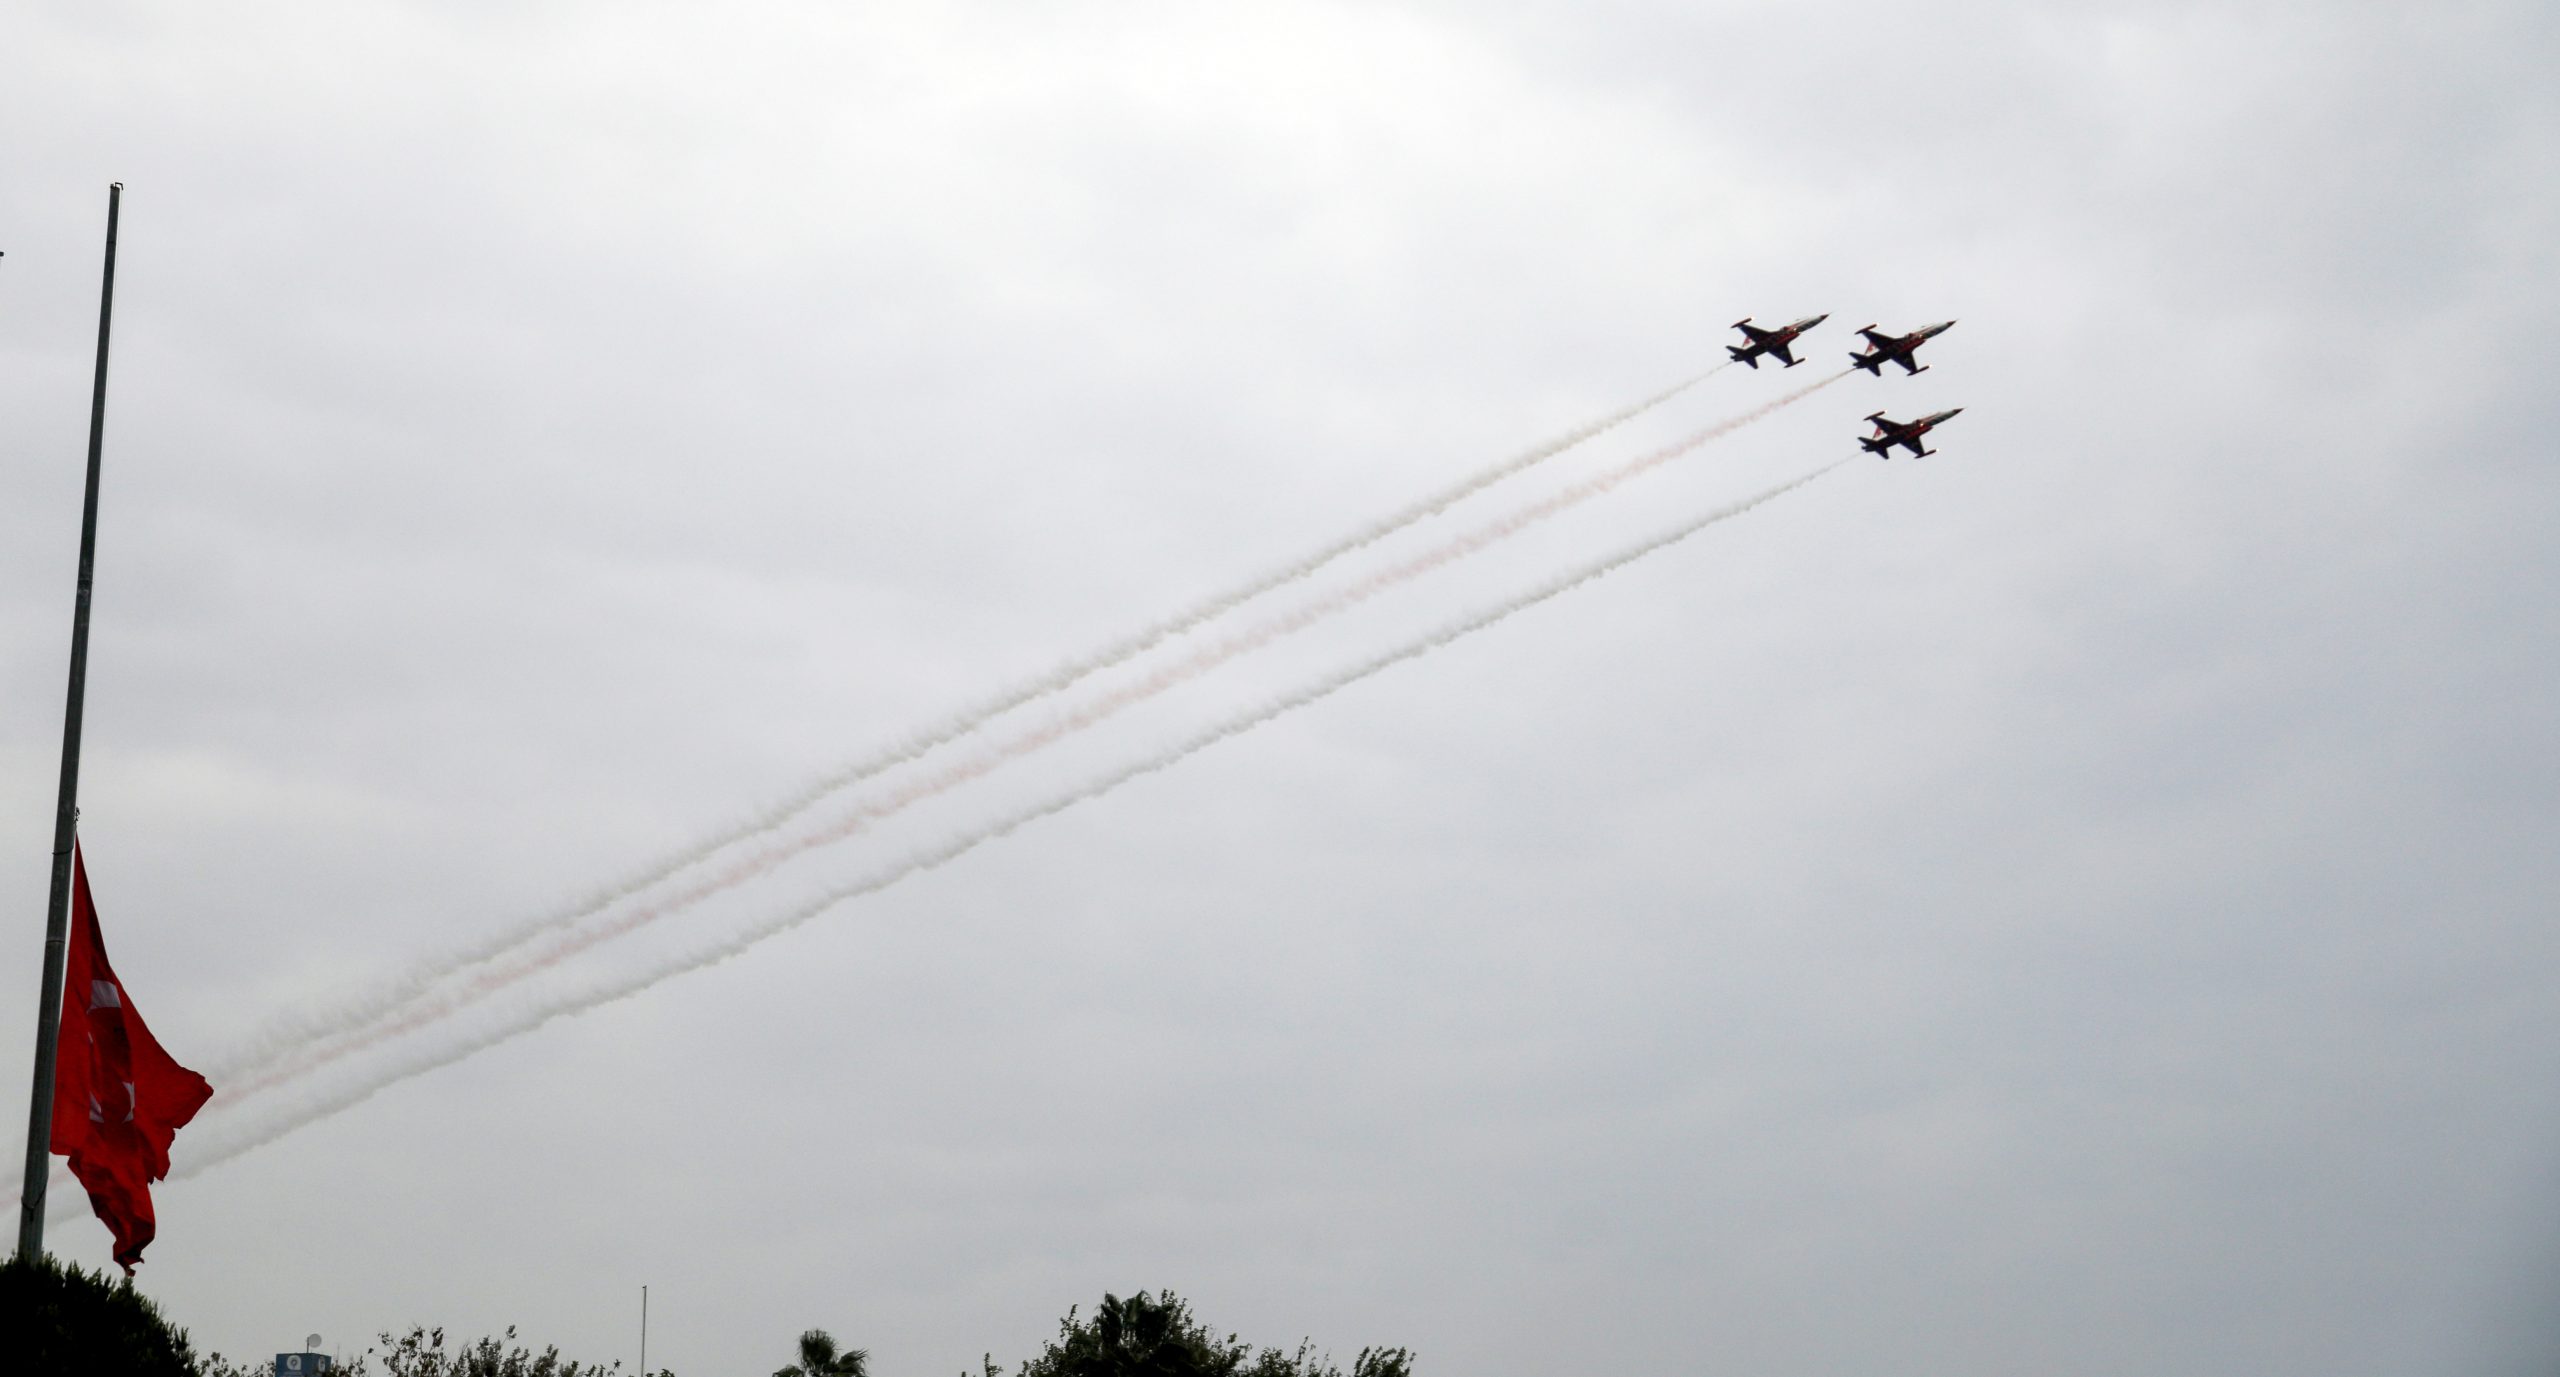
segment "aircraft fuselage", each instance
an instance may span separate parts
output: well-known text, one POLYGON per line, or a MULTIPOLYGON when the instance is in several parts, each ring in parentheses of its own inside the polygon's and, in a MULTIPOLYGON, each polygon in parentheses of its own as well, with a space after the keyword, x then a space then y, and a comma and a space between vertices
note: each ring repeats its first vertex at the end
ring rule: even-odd
POLYGON ((1950 320, 1897 336, 1879 334, 1874 326, 1863 327, 1858 333, 1869 342, 1867 352, 1850 354, 1852 365, 1881 377, 1880 366, 1886 362, 1899 362, 1909 376, 1926 370, 1927 365, 1917 365, 1913 356, 1920 344, 1949 328, 1957 322, 1950 320))
POLYGON ((1800 319, 1782 327, 1769 329, 1754 325, 1748 316, 1733 326, 1744 334, 1748 343, 1742 346, 1727 346, 1731 358, 1756 370, 1759 357, 1773 354, 1788 368, 1800 363, 1790 352, 1793 341, 1828 318, 1826 313, 1800 319))
POLYGON ((1959 414, 1963 408, 1954 408, 1906 422, 1890 421, 1881 410, 1867 417, 1877 431, 1874 436, 1861 439, 1859 443, 1865 451, 1889 459, 1891 447, 1898 444, 1903 446, 1915 457, 1924 457, 1937 451, 1923 447, 1923 437, 1937 425, 1959 414))

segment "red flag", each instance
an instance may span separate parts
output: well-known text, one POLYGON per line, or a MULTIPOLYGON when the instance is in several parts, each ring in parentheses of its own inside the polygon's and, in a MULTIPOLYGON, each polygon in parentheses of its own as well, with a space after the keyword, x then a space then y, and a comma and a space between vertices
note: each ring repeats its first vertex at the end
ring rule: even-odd
POLYGON ((72 906, 56 1067, 50 1151, 64 1156, 116 1241, 115 1259, 129 1275, 157 1231, 148 1185, 167 1176, 170 1142, 213 1093, 205 1079, 175 1062, 154 1039, 110 966, 80 855, 75 844, 72 906))

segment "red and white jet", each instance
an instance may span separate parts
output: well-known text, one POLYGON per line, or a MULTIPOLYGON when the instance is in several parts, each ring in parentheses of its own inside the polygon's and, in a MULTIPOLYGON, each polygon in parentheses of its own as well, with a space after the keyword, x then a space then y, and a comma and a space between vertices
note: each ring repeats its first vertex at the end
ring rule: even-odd
POLYGON ((1858 331, 1870 345, 1868 352, 1851 354, 1852 364, 1880 377, 1880 366, 1886 362, 1898 362, 1911 375, 1927 370, 1927 366, 1915 364, 1913 356, 1920 344, 1949 328, 1957 322, 1950 320, 1898 336, 1879 335, 1873 324, 1858 331))
POLYGON ((1771 353, 1789 368, 1801 362, 1792 356, 1789 346, 1805 332, 1827 319, 1827 313, 1798 320, 1791 324, 1773 330, 1756 327, 1748 317, 1734 324, 1749 340, 1748 346, 1728 346, 1732 360, 1744 363, 1756 370, 1758 357, 1771 353))
POLYGON ((1875 427, 1877 435, 1859 440, 1864 451, 1889 459, 1891 446, 1898 444, 1905 446, 1914 457, 1924 457, 1937 451, 1923 447, 1922 437, 1935 426, 1959 414, 1963 407, 1937 413, 1906 422, 1897 422, 1886 419, 1881 411, 1867 418, 1875 427))

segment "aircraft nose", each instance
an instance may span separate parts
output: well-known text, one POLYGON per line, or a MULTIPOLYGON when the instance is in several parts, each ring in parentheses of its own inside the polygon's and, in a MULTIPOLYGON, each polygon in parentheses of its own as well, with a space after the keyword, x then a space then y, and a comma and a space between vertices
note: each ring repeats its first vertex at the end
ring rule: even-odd
POLYGON ((1808 320, 1806 328, 1811 329, 1813 326, 1818 325, 1827 319, 1827 313, 1823 313, 1811 318, 1808 320))

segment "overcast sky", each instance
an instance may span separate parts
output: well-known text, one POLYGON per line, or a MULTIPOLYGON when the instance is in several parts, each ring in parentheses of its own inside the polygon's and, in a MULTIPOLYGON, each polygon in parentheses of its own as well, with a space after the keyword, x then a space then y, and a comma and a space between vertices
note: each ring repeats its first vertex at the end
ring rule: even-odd
MULTIPOLYGON (((1164 1285, 1252 1341, 1411 1345, 1430 1373, 2484 1374, 2547 1370, 2560 1277, 2560 453, 2559 20, 2535 3, 208 6, 40 2, 15 10, 0 63, 0 906, 0 1031, 34 1025, 106 184, 125 194, 82 804, 91 871, 120 974, 181 1061, 231 1065, 263 1035, 703 843, 871 750, 1716 364, 1735 321, 1828 312, 1793 373, 1726 369, 1667 404, 1242 613, 1244 626, 1842 367, 1856 327, 1958 319, 1917 378, 1851 376, 1617 490, 744 887, 577 955, 524 992, 417 1026, 182 1134, 177 1162, 331 1085, 380 1093, 165 1186, 141 1285, 206 1346, 251 1356, 423 1322, 630 1361, 646 1283, 652 1360, 686 1374, 770 1372, 813 1324, 870 1349, 883 1377, 1028 1357, 1071 1304, 1164 1285), (1866 414, 1964 407, 1921 462, 1862 460, 1664 552, 702 969, 412 1078, 396 1070, 771 918, 912 848, 979 828, 1571 569, 1849 453, 1866 414)), ((47 1241, 102 1265, 106 1230, 73 1212, 47 1241)))

